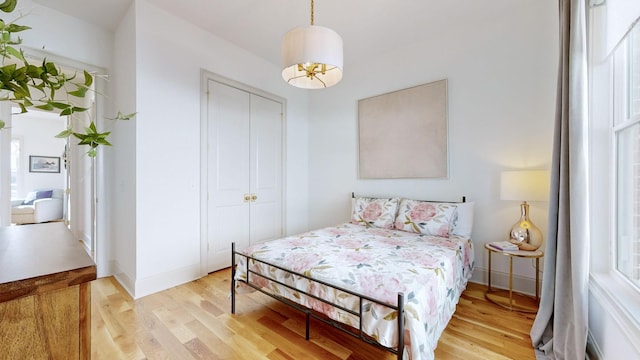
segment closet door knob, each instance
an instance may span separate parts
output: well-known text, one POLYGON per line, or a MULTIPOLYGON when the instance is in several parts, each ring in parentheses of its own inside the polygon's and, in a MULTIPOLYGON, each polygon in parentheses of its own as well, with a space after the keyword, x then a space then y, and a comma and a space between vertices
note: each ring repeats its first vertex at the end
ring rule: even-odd
POLYGON ((251 201, 254 202, 257 200, 257 196, 256 194, 252 194, 251 197, 251 201))
POLYGON ((249 194, 244 194, 244 202, 249 202, 250 200, 251 199, 249 194))

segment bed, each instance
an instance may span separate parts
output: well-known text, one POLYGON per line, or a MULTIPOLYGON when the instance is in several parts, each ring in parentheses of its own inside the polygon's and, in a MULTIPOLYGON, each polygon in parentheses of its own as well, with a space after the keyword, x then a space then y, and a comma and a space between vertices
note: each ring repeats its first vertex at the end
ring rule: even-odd
POLYGON ((470 237, 474 203, 430 202, 395 198, 385 199, 354 197, 351 222, 250 246, 246 249, 232 250, 232 313, 235 313, 235 297, 240 282, 305 312, 307 320, 306 338, 309 339, 309 318, 314 317, 363 340, 396 354, 398 359, 431 360, 439 338, 450 318, 473 270, 473 243, 470 237))

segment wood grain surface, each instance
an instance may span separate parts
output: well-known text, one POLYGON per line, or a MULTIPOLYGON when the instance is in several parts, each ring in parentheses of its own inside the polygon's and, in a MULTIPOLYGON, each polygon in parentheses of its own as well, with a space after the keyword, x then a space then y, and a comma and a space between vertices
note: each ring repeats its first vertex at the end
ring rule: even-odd
POLYGON ((91 355, 91 296, 90 281, 96 279, 96 266, 78 241, 73 240, 73 236, 63 223, 0 227, 0 359, 89 359, 91 355))
MULTIPOLYGON (((227 269, 209 275, 201 279, 133 301, 113 277, 98 279, 92 283, 92 359, 341 359, 359 360, 370 359, 393 360, 394 355, 358 340, 317 321, 312 321, 310 341, 304 339, 305 321, 303 314, 260 293, 239 294, 236 315, 230 315, 229 293, 231 272, 227 269)), ((470 283, 462 296, 455 313, 440 339, 435 354, 436 359, 535 359, 529 333, 535 315, 508 311, 484 299, 485 286, 470 283)))

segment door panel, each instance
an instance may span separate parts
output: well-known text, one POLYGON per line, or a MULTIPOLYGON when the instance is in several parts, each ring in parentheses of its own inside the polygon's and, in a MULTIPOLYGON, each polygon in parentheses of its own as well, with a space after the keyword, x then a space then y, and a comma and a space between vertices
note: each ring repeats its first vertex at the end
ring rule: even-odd
POLYGON ((251 231, 250 240, 252 244, 281 237, 283 235, 282 226, 282 109, 281 103, 256 95, 252 95, 251 102, 251 193, 256 195, 256 199, 251 206, 250 227, 251 231))
POLYGON ((209 81, 208 86, 209 93, 208 110, 208 132, 209 146, 207 158, 209 199, 208 204, 208 270, 213 271, 230 266, 231 242, 235 241, 240 249, 249 246, 249 235, 247 223, 249 216, 249 203, 243 198, 249 192, 249 168, 247 160, 249 156, 249 134, 250 118, 250 93, 213 81, 209 81))

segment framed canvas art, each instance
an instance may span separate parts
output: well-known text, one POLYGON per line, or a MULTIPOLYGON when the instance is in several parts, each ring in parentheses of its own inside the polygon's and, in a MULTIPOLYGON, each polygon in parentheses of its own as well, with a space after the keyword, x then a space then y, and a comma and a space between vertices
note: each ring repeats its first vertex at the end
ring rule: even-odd
POLYGON ((31 155, 29 158, 29 172, 38 173, 60 173, 60 157, 39 156, 35 156, 31 155))
POLYGON ((358 104, 359 160, 359 177, 365 179, 416 178, 448 178, 447 103, 447 79, 360 100, 358 104))

